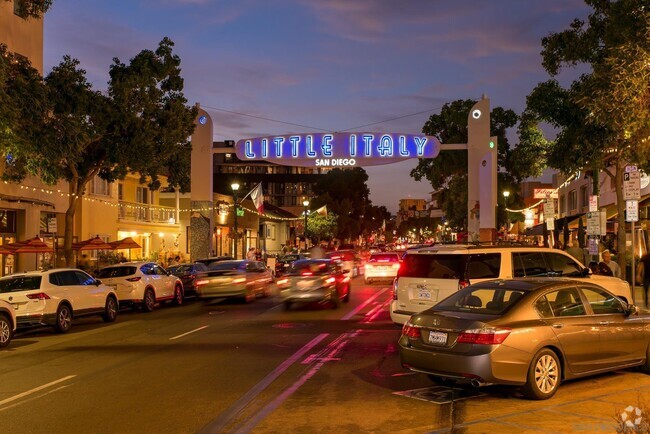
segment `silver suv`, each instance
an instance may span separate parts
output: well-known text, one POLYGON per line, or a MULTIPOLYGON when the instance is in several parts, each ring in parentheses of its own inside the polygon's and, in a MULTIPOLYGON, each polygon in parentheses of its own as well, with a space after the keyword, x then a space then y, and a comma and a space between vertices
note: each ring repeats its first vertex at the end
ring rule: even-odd
POLYGON ((518 277, 544 276, 549 277, 565 277, 588 281, 601 285, 625 301, 632 300, 629 283, 618 278, 591 274, 590 270, 564 251, 548 248, 499 246, 459 245, 441 245, 407 251, 393 284, 393 299, 390 309, 391 318, 394 323, 403 324, 414 314, 427 309, 458 290, 470 284, 492 279, 507 279, 518 277))

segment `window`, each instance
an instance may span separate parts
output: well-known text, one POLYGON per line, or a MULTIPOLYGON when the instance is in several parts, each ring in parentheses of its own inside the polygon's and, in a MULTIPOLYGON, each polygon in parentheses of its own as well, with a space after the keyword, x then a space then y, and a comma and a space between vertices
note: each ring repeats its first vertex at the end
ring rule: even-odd
POLYGON ((557 317, 568 316, 574 316, 585 315, 586 311, 577 291, 575 288, 567 288, 560 290, 551 292, 546 295, 548 302, 552 309, 553 316, 557 317))
POLYGON ((64 272, 52 273, 50 276, 50 283, 57 286, 75 286, 79 285, 79 281, 74 271, 62 271, 64 272))
POLYGON ((124 187, 122 183, 119 183, 118 186, 118 200, 124 200, 123 187, 124 187))
POLYGON ((153 268, 153 264, 147 263, 149 264, 145 264, 140 267, 141 272, 145 275, 154 275, 156 274, 153 268))
POLYGON ((559 198, 558 203, 559 201, 559 213, 562 214, 566 212, 565 199, 565 195, 560 195, 559 198))
POLYGON ((542 296, 535 302, 534 306, 537 311, 542 318, 553 318, 553 312, 552 307, 546 296, 542 296))
POLYGON ((547 275, 547 269, 543 254, 540 252, 524 252, 522 253, 513 253, 513 277, 520 277, 543 276, 547 275))
POLYGON ((0 210, 0 233, 7 233, 11 234, 16 233, 16 211, 10 210, 0 210))
POLYGON ((580 187, 580 202, 579 206, 581 211, 587 209, 589 204, 589 198, 587 185, 585 185, 580 187))
POLYGON ((111 192, 110 184, 108 181, 104 180, 97 176, 96 175, 90 183, 90 193, 95 195, 110 196, 111 192))
POLYGON ((581 288, 581 289, 587 300, 594 314, 615 314, 624 313, 624 308, 621 302, 614 296, 606 292, 596 288, 581 288))
POLYGON ((147 187, 136 187, 136 202, 139 203, 147 204, 149 201, 149 191, 147 187))
POLYGON ((572 257, 558 253, 545 253, 549 268, 549 272, 553 275, 563 276, 578 277, 582 276, 582 268, 572 257))
POLYGON ((94 285, 96 280, 86 273, 81 271, 75 271, 75 274, 77 278, 79 286, 80 285, 94 285))
POLYGON ((568 195, 568 207, 567 212, 576 211, 578 207, 577 198, 577 190, 571 190, 568 195))
POLYGON ((470 279, 498 278, 500 270, 501 255, 497 253, 495 254, 485 254, 471 255, 469 259, 467 274, 467 278, 470 279))

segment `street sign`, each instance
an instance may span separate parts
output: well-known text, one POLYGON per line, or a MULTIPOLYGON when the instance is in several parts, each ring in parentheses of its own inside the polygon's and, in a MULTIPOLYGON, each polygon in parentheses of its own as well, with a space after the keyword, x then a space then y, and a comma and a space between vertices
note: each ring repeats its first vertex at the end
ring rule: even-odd
POLYGON ((587 233, 593 236, 600 235, 600 228, 601 218, 599 212, 592 212, 587 214, 587 233))
POLYGON ((599 240, 596 238, 589 238, 588 243, 588 251, 590 255, 598 255, 599 253, 599 249, 598 244, 599 240))
POLYGON ((641 196, 640 179, 640 172, 636 171, 624 172, 623 175, 624 200, 640 200, 641 196))
POLYGON ((598 211, 598 196, 596 195, 591 195, 589 198, 589 212, 594 212, 598 211))
POLYGON ((553 218, 545 219, 546 223, 547 230, 551 231, 555 230, 555 223, 554 225, 555 219, 553 218))
POLYGON ((626 221, 629 222, 636 222, 639 220, 638 217, 638 200, 626 200, 626 221))
POLYGON ((56 217, 49 217, 47 221, 47 228, 48 226, 47 232, 50 233, 56 233, 57 231, 57 221, 56 217))
POLYGON ((554 219, 555 217, 555 211, 554 200, 550 198, 549 199, 547 195, 547 198, 544 204, 544 210, 543 212, 544 216, 544 220, 548 221, 550 219, 554 219))

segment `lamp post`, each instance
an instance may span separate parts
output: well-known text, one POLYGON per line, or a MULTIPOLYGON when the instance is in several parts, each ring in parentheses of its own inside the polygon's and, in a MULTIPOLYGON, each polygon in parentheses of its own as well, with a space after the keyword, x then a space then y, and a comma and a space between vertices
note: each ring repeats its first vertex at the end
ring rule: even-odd
POLYGON ((304 226, 305 246, 305 250, 307 247, 307 224, 308 212, 309 200, 305 200, 303 201, 304 211, 304 226))
POLYGON ((237 196, 238 190, 240 186, 237 182, 231 184, 231 188, 233 192, 234 206, 234 259, 237 259, 238 235, 238 222, 237 213, 238 209, 237 200, 238 202, 237 196))
POLYGON ((504 207, 506 215, 506 239, 510 238, 509 237, 509 214, 507 208, 507 203, 510 193, 507 189, 503 191, 504 201, 504 207))

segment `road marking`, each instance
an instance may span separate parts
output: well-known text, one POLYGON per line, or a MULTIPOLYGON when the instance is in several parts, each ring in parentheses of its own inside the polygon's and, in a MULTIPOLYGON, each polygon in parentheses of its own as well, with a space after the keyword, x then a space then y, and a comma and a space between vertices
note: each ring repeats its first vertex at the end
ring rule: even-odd
POLYGON ((203 428, 199 433, 211 433, 222 432, 225 427, 253 400, 294 363, 329 335, 329 333, 323 333, 313 339, 296 352, 270 373, 236 402, 219 416, 203 428))
POLYGON ((76 377, 76 375, 70 375, 65 377, 35 388, 19 394, 1 401, 0 402, 0 406, 5 404, 16 400, 34 393, 54 385, 70 379, 76 377))
POLYGON ((340 352, 353 338, 357 337, 362 330, 355 330, 357 331, 342 334, 334 341, 328 345, 325 351, 328 351, 328 354, 322 358, 304 374, 295 381, 291 386, 286 389, 274 399, 251 417, 248 420, 243 426, 237 429, 237 433, 249 433, 263 420, 274 411, 295 392, 319 371, 327 361, 334 360, 338 360, 337 356, 340 352))
POLYGON ((48 391, 44 393, 34 396, 19 402, 16 402, 10 405, 0 408, 0 412, 2 412, 30 402, 35 400, 39 400, 44 397, 51 394, 64 389, 71 386, 73 384, 67 384, 48 391))
POLYGON ((390 304, 391 300, 389 299, 384 302, 379 304, 378 304, 366 314, 365 318, 360 322, 363 323, 370 323, 376 319, 377 317, 383 313, 385 307, 386 307, 390 304))
POLYGON ((351 318, 381 295, 389 289, 390 288, 386 287, 367 300, 352 311, 347 314, 343 317, 342 316, 341 320, 348 320, 351 318))
POLYGON ((210 326, 206 325, 193 330, 182 334, 171 338, 168 339, 170 340, 174 340, 183 337, 201 330, 205 329, 209 327, 210 326))

